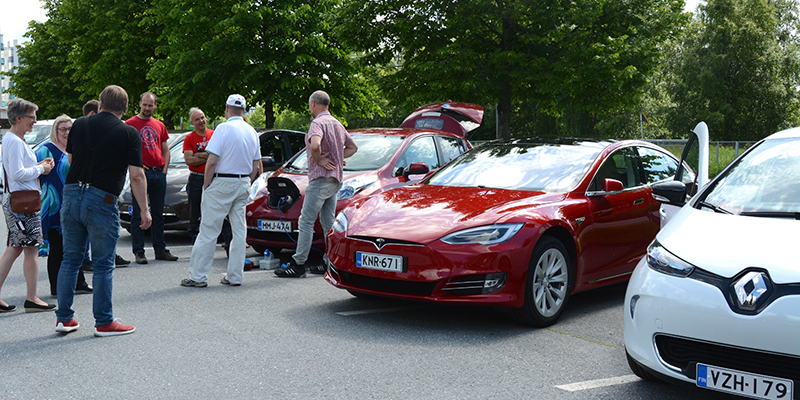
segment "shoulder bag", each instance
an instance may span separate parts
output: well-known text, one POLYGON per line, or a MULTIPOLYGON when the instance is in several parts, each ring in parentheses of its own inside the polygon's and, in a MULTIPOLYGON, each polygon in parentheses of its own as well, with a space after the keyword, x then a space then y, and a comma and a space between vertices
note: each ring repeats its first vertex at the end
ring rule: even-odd
POLYGON ((41 208, 41 193, 37 190, 22 190, 9 192, 9 181, 4 167, 4 172, 5 184, 4 186, 5 192, 10 194, 9 199, 9 205, 12 212, 21 214, 28 213, 33 213, 39 211, 41 208))

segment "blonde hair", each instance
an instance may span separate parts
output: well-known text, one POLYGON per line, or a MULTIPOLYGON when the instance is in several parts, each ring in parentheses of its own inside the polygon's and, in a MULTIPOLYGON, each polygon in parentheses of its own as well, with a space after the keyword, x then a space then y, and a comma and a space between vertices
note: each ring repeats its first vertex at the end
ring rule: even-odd
POLYGON ((63 123, 68 122, 72 123, 74 121, 68 116, 64 114, 56 118, 51 128, 50 137, 51 142, 56 143, 58 142, 58 126, 63 123))

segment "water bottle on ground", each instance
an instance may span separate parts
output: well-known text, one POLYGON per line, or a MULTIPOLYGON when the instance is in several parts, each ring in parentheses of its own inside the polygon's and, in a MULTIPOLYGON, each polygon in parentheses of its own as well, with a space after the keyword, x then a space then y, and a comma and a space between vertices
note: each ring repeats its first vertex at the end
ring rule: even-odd
POLYGON ((259 269, 269 270, 278 268, 280 265, 280 260, 271 253, 269 249, 266 249, 263 254, 263 258, 259 262, 259 269))

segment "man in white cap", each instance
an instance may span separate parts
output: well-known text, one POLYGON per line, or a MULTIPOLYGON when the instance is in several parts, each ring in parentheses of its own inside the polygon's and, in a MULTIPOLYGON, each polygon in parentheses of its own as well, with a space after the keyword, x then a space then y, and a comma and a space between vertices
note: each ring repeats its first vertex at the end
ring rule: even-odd
POLYGON ((218 237, 222 228, 224 218, 228 216, 232 230, 232 240, 229 252, 227 275, 220 280, 223 285, 240 286, 242 282, 245 257, 245 242, 246 232, 245 207, 251 182, 262 173, 260 147, 256 132, 243 118, 246 105, 244 97, 238 94, 232 94, 227 98, 225 113, 227 121, 217 127, 205 150, 208 155, 204 176, 203 193, 201 204, 201 218, 199 232, 192 249, 189 267, 190 276, 181 281, 181 286, 196 287, 206 287, 218 237))

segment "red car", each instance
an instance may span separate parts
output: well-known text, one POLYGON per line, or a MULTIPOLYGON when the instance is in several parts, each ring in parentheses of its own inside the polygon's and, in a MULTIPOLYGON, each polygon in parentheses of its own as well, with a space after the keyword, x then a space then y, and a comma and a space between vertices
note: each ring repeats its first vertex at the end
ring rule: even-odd
MULTIPOLYGON (((483 115, 483 107, 471 104, 447 102, 425 106, 416 110, 406 118, 399 128, 376 128, 351 131, 351 135, 358 146, 358 151, 346 160, 343 185, 338 195, 337 212, 355 200, 393 188, 417 182, 431 170, 435 170, 473 147, 466 138, 468 132, 480 126, 483 115)), ((288 162, 272 174, 264 174, 251 190, 253 201, 247 205, 246 218, 248 228, 247 241, 259 254, 268 248, 275 253, 284 248, 296 248, 298 221, 302 207, 307 179, 307 166, 306 153, 303 149, 288 162), (266 177, 288 178, 297 186, 300 195, 289 207, 269 201, 266 177)), ((324 249, 324 234, 317 220, 312 246, 320 250, 324 249)))
POLYGON ((382 296, 447 303, 468 303, 509 308, 518 321, 531 326, 549 326, 559 318, 571 294, 627 280, 660 228, 659 203, 652 197, 652 184, 672 178, 679 161, 666 150, 643 141, 600 142, 571 139, 544 141, 523 139, 485 144, 469 151, 417 184, 394 189, 357 201, 339 213, 327 238, 325 280, 358 296, 382 296))

